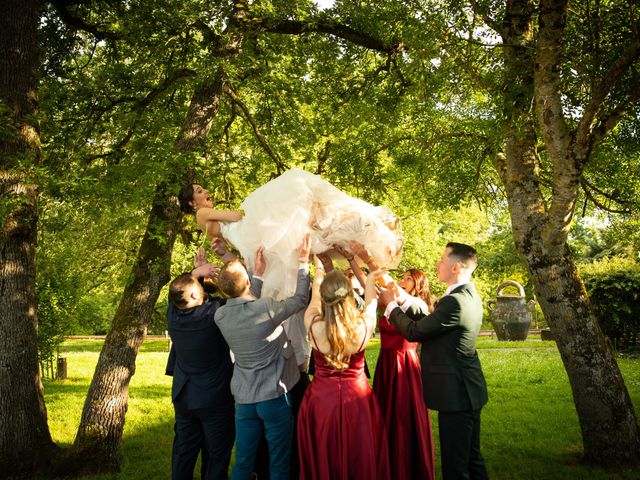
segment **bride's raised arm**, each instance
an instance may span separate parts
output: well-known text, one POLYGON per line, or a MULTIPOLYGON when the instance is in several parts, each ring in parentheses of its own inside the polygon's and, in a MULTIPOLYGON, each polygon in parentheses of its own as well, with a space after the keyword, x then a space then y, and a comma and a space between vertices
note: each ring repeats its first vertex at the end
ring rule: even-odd
POLYGON ((196 212, 196 221, 201 227, 211 221, 234 222, 241 220, 244 214, 240 211, 230 210, 219 210, 207 207, 201 207, 196 212))

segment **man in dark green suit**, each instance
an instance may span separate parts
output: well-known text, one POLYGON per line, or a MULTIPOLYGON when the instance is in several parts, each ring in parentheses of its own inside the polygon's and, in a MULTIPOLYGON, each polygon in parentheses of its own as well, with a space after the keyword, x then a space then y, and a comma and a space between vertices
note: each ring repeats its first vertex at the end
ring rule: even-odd
POLYGON ((487 479, 487 473, 480 449, 480 417, 481 409, 488 399, 486 384, 476 349, 476 341, 482 321, 483 313, 482 301, 470 277, 477 266, 477 253, 471 246, 450 242, 446 247, 440 260, 436 265, 439 280, 447 284, 447 289, 432 313, 422 312, 411 305, 411 297, 393 288, 382 290, 381 301, 387 304, 385 315, 409 341, 422 341, 421 362, 424 399, 428 408, 438 411, 442 471, 444 480, 471 479, 487 479))

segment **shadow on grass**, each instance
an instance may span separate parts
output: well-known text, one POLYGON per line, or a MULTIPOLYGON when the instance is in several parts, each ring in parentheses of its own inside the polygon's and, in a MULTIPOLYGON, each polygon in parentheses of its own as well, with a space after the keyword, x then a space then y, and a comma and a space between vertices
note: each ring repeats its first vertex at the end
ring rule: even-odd
MULTIPOLYGON (((527 348, 529 342, 543 343, 536 339, 518 343, 526 348, 514 348, 496 340, 487 339, 482 342, 491 348, 480 348, 479 353, 489 388, 490 401, 482 411, 482 447, 491 480, 533 479, 566 480, 580 479, 595 480, 640 480, 640 471, 625 468, 606 470, 582 462, 582 445, 580 429, 567 376, 556 348, 527 348)), ((170 400, 170 382, 160 383, 166 360, 165 355, 142 352, 137 361, 138 367, 130 388, 130 401, 122 446, 122 466, 119 474, 85 477, 89 480, 128 479, 170 479, 171 449, 173 437, 173 412, 170 400)), ((56 439, 61 439, 60 444, 72 442, 90 379, 91 365, 97 360, 95 355, 80 355, 88 350, 82 347, 74 349, 78 371, 87 372, 87 377, 65 382, 47 382, 45 393, 50 414, 50 426, 57 422, 56 439)), ((640 404, 640 363, 637 359, 619 359, 618 361, 637 411, 640 404)), ((379 340, 374 338, 365 353, 373 376, 378 354, 379 340)), ((438 456, 437 412, 431 412, 436 451, 438 456)), ((90 346, 99 351, 101 343, 90 346)), ((438 463, 437 478, 442 478, 438 463)))
MULTIPOLYGON (((141 428, 137 426, 134 432, 128 431, 126 425, 121 446, 121 457, 120 472, 108 474, 84 476, 79 478, 88 480, 136 480, 151 479, 158 480, 171 478, 171 451, 173 440, 173 417, 158 421, 141 428)), ((39 480, 69 480, 78 478, 77 476, 52 476, 44 474, 32 478, 39 480)), ((68 449, 71 445, 57 444, 61 447, 68 449)), ((199 473, 199 465, 195 471, 199 473)))
MULTIPOLYGON (((104 343, 104 339, 100 338, 101 339, 68 339, 63 342, 60 347, 60 353, 62 357, 65 352, 100 352, 104 343)), ((139 348, 139 353, 146 352, 169 352, 169 344, 167 339, 146 339, 139 348)))

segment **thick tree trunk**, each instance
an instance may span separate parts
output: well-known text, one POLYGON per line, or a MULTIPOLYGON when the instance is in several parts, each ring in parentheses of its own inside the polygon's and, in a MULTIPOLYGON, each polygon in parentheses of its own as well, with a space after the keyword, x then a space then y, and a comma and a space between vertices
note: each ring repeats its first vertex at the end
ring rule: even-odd
MULTIPOLYGON (((179 171, 174 171, 168 182, 160 184, 156 190, 145 234, 131 276, 131 282, 126 288, 101 352, 85 403, 81 421, 73 448, 62 465, 57 470, 61 473, 92 473, 118 471, 119 467, 119 451, 128 403, 128 385, 135 372, 135 360, 161 290, 170 278, 171 255, 182 217, 172 192, 185 180, 180 174, 182 170, 177 167, 179 171)), ((218 75, 201 85, 193 95, 188 113, 175 146, 177 152, 191 151, 200 147, 209 133, 213 119, 219 110, 220 96, 222 92, 222 76, 218 75)))
MULTIPOLYGON (((539 186, 539 160, 536 150, 537 140, 532 105, 534 89, 533 68, 533 3, 525 0, 510 0, 505 19, 505 101, 504 105, 506 150, 506 157, 496 163, 507 193, 515 244, 530 273, 540 305, 556 339, 559 351, 569 378, 582 432, 585 458, 601 465, 617 465, 637 462, 640 458, 640 433, 634 410, 616 361, 592 313, 587 296, 566 243, 565 214, 560 222, 552 220, 553 211, 548 211, 539 186)), ((554 172, 554 201, 561 204, 564 198, 572 198, 571 185, 563 180, 570 171, 554 172)), ((557 162, 554 168, 563 169, 562 162, 557 162)))
POLYGON ((529 266, 538 299, 546 319, 554 334, 570 382, 582 433, 585 459, 606 466, 637 463, 640 459, 640 432, 633 406, 616 360, 592 312, 585 289, 579 277, 569 249, 566 245, 560 255, 546 256, 541 252, 521 252, 530 259, 529 266))
POLYGON ((80 425, 71 454, 78 460, 65 462, 70 471, 86 473, 117 471, 119 467, 119 447, 122 436, 128 403, 128 385, 135 372, 135 362, 138 350, 143 340, 158 297, 163 286, 168 282, 172 248, 177 234, 180 212, 164 184, 157 188, 147 225, 146 231, 131 274, 131 281, 126 287, 101 352, 85 402, 80 425))
POLYGON ((39 132, 34 118, 37 106, 37 72, 38 64, 36 32, 40 3, 34 0, 4 1, 0 25, 0 117, 3 128, 13 132, 10 137, 5 134, 0 138, 0 476, 16 474, 29 474, 46 465, 54 448, 47 424, 47 417, 37 359, 37 309, 35 292, 37 224, 37 191, 28 175, 40 157, 39 132))

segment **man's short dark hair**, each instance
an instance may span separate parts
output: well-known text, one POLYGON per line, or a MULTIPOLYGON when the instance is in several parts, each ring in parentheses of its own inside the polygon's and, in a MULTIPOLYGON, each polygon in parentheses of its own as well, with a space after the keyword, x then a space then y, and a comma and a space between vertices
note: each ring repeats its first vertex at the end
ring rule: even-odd
POLYGON ((190 272, 185 272, 176 277, 170 284, 169 289, 168 300, 180 309, 185 308, 188 303, 188 299, 185 296, 185 291, 196 282, 197 284, 197 280, 190 272))
POLYGON ((454 256, 459 261, 467 267, 471 266, 476 267, 478 262, 477 252, 474 248, 468 245, 461 243, 454 242, 450 242, 446 244, 446 248, 450 249, 450 256, 454 256))

